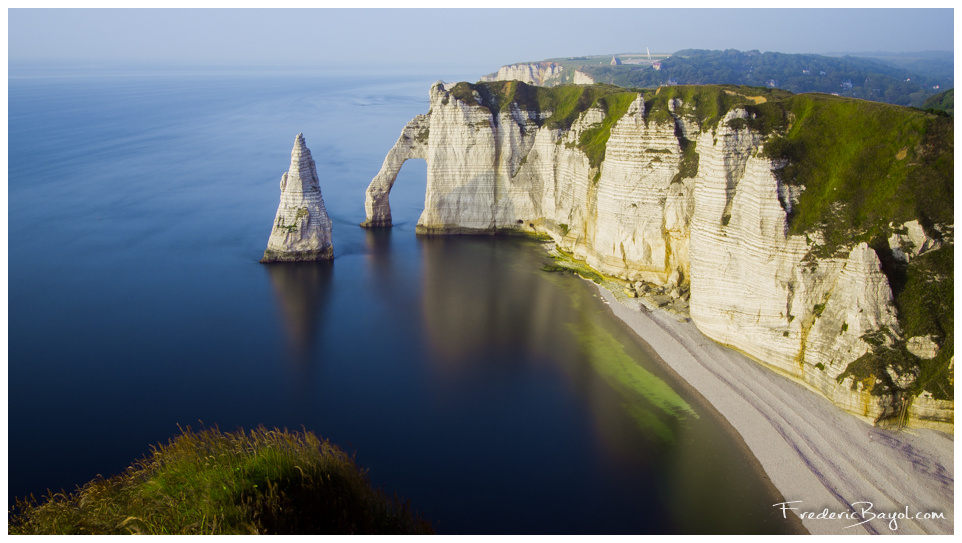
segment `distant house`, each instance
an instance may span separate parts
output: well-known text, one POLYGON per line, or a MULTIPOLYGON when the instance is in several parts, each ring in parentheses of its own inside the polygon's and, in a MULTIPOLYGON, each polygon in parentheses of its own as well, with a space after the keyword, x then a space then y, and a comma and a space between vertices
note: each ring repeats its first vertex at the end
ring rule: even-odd
POLYGON ((618 65, 622 65, 622 63, 620 59, 616 56, 613 56, 611 61, 610 64, 611 65, 613 66, 618 65))
POLYGON ((853 86, 852 82, 849 80, 844 80, 839 86, 845 90, 850 90, 854 87, 853 86))
POLYGON ((652 63, 652 67, 656 70, 660 70, 662 66, 660 61, 654 61, 656 62, 652 63))
POLYGON ((808 75, 810 74, 810 70, 806 69, 803 69, 801 74, 808 75))
POLYGON ((776 88, 779 84, 777 80, 773 79, 770 79, 765 82, 766 86, 772 88, 776 88))
POLYGON ((677 81, 672 78, 669 77, 668 82, 667 80, 667 85, 672 86, 679 84, 677 82, 677 81))
POLYGON ((819 75, 823 76, 827 74, 826 73, 825 71, 821 71, 820 70, 819 75))
POLYGON ((940 88, 940 86, 939 85, 935 85, 931 88, 933 88, 933 90, 939 90, 940 88))

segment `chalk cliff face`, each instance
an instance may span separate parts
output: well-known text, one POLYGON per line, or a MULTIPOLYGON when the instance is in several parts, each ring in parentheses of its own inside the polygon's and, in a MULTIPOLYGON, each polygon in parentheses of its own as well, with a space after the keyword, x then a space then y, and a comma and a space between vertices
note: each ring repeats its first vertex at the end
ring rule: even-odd
POLYGON ((573 84, 583 85, 588 84, 594 84, 595 80, 589 75, 579 70, 575 70, 573 77, 573 84))
POLYGON ((496 73, 487 75, 482 77, 480 81, 507 81, 516 80, 532 85, 544 86, 558 83, 564 70, 562 65, 552 62, 541 62, 539 63, 524 63, 502 66, 496 73))
MULTIPOLYGON (((492 98, 488 87, 436 84, 430 89, 431 110, 409 122, 366 192, 367 226, 390 225, 389 191, 404 160, 421 157, 427 161, 427 192, 417 231, 423 234, 526 232, 549 235, 561 248, 604 274, 627 280, 690 287, 690 317, 708 337, 741 350, 817 390, 850 412, 872 419, 884 414, 914 382, 918 371, 893 368, 890 373, 897 390, 871 395, 873 381, 845 373, 851 364, 874 348, 863 336, 880 330, 897 339, 901 333, 890 285, 876 251, 861 241, 819 258, 814 250, 821 240, 817 232, 789 234, 790 215, 804 187, 782 183, 775 172, 786 164, 764 156, 765 137, 749 125, 751 113, 735 106, 708 130, 680 99, 669 100, 668 111, 648 112, 643 94, 619 96, 626 108, 615 112, 616 97, 608 97, 585 108, 567 125, 550 122, 556 112, 492 98), (590 147, 607 133, 600 161, 590 147)), ((915 224, 888 241, 909 259, 936 246, 915 224)), ((952 423, 953 403, 923 395, 915 399, 913 417, 952 423)), ((918 337, 909 347, 930 355, 934 344, 928 337, 918 337)))
POLYGON ((332 234, 332 224, 325 208, 313 159, 302 134, 298 134, 292 151, 289 171, 283 174, 280 182, 281 198, 268 244, 261 262, 302 261, 324 260, 333 258, 332 234))
POLYGON ((579 69, 567 68, 554 62, 541 62, 537 63, 522 63, 502 66, 497 72, 483 76, 480 81, 484 82, 501 81, 520 81, 529 85, 542 86, 553 86, 568 83, 579 85, 589 85, 597 82, 589 75, 579 69))

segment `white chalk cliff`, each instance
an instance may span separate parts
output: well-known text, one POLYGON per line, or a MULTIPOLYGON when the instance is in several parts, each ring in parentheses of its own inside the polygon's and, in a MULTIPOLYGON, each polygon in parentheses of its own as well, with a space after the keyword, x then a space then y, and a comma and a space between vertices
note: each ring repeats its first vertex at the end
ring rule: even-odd
POLYGON ((546 86, 558 83, 564 70, 562 65, 552 62, 540 62, 538 63, 522 63, 503 66, 496 73, 487 75, 482 77, 480 81, 506 81, 517 80, 531 85, 546 86))
POLYGON ((597 82, 589 75, 579 70, 575 70, 573 77, 573 84, 583 85, 588 84, 593 84, 597 82))
MULTIPOLYGON (((471 100, 461 100, 441 81, 430 88, 430 111, 407 124, 366 194, 367 226, 390 226, 389 191, 404 161, 416 157, 427 161, 426 205, 416 227, 421 234, 480 233, 519 231, 549 235, 561 248, 605 274, 632 282, 641 280, 662 285, 687 285, 690 289, 690 317, 706 336, 738 349, 810 386, 855 415, 873 419, 885 411, 884 399, 870 395, 865 383, 837 379, 849 364, 871 349, 861 336, 884 327, 899 334, 890 287, 875 251, 862 242, 831 258, 812 258, 810 250, 817 239, 788 234, 788 214, 800 188, 781 184, 773 171, 780 165, 763 156, 764 137, 747 126, 728 122, 746 116, 746 110, 735 108, 713 129, 701 132, 696 120, 680 113, 681 101, 672 102, 672 117, 649 117, 641 94, 611 128, 603 160, 595 167, 578 144, 583 133, 602 124, 606 112, 597 106, 587 109, 567 128, 550 128, 540 122, 553 112, 524 110, 513 103, 499 109, 482 107, 477 90, 471 100), (693 157, 682 145, 695 145, 697 173, 683 166, 693 157)), ((952 423, 953 402, 921 396, 912 403, 913 423, 952 423)), ((931 248, 932 242, 923 238, 916 225, 906 226, 906 235, 892 240, 911 255, 931 248)), ((931 351, 927 337, 912 343, 917 351, 931 351)), ((894 376, 911 382, 913 375, 894 376)))
POLYGON ((319 184, 315 163, 302 135, 297 134, 291 156, 289 171, 283 174, 280 183, 281 197, 268 244, 261 262, 309 261, 329 259, 333 258, 332 233, 332 223, 326 211, 319 184))
POLYGON ((558 63, 546 61, 534 63, 521 63, 503 66, 496 72, 481 77, 480 81, 484 82, 499 81, 520 81, 530 85, 541 86, 553 86, 568 83, 580 85, 593 84, 597 82, 588 74, 576 68, 566 68, 558 63))

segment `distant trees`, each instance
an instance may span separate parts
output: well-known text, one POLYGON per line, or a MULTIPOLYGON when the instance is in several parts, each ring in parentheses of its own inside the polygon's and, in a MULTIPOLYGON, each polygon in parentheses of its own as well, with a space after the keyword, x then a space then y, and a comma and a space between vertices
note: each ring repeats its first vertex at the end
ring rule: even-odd
POLYGON ((661 70, 639 65, 605 66, 585 66, 580 69, 598 81, 628 87, 644 88, 665 85, 671 80, 679 84, 727 84, 776 87, 796 93, 812 92, 833 93, 845 96, 908 106, 921 107, 926 99, 954 85, 950 62, 937 59, 919 59, 915 60, 900 58, 898 62, 853 56, 833 57, 818 55, 729 50, 681 50, 661 62, 661 70))

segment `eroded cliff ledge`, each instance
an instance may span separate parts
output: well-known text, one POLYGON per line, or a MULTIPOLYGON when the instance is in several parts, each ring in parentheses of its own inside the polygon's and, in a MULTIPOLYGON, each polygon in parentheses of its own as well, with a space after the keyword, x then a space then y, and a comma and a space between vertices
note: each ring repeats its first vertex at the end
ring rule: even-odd
POLYGON ((389 192, 403 161, 417 157, 427 161, 427 192, 417 231, 423 234, 526 232, 551 236, 561 248, 605 274, 626 280, 690 286, 690 317, 708 337, 741 350, 817 390, 848 411, 876 421, 898 416, 905 403, 910 424, 953 428, 953 121, 907 108, 819 95, 735 86, 689 86, 636 92, 606 85, 533 87, 517 81, 432 86, 430 111, 409 122, 366 193, 367 226, 390 226, 389 192))

